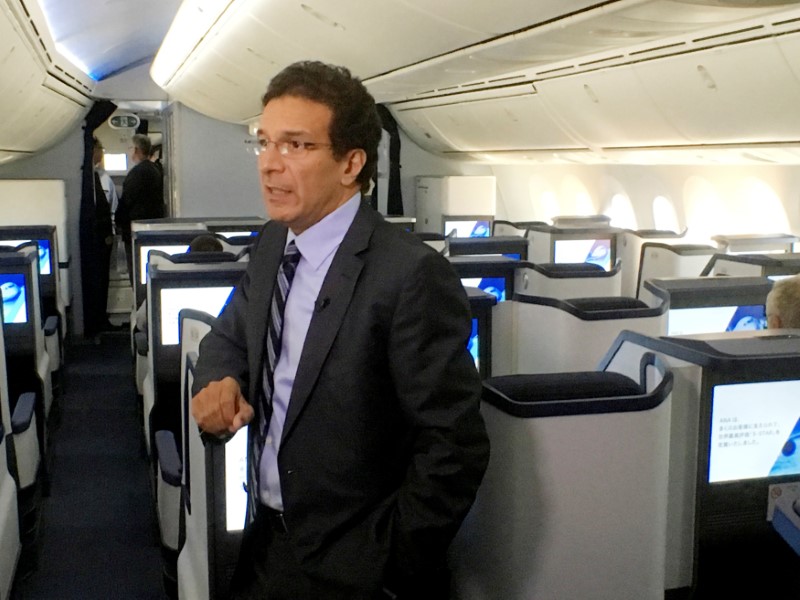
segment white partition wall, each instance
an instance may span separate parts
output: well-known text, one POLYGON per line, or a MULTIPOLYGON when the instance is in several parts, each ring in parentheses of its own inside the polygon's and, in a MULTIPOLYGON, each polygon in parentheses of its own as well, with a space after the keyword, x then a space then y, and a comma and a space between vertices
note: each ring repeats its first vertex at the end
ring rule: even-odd
POLYGON ((55 225, 58 238, 58 262, 60 266, 60 294, 65 306, 71 305, 71 292, 68 268, 70 263, 65 186, 64 180, 32 180, 0 180, 0 222, 4 225, 55 225))
POLYGON ((491 378, 485 381, 482 410, 492 447, 489 465, 475 502, 450 550, 450 564, 453 571, 452 597, 461 600, 662 600, 664 589, 664 576, 671 375, 661 368, 654 374, 649 366, 633 380, 613 374, 587 373, 491 378))

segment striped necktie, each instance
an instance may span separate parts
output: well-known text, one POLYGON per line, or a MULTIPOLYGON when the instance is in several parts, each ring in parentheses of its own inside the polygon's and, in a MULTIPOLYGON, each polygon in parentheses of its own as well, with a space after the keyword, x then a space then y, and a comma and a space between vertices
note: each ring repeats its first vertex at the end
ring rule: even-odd
POLYGON ((281 351, 284 309, 301 254, 294 241, 287 245, 280 265, 273 293, 265 345, 262 378, 262 387, 257 434, 251 445, 251 451, 248 482, 250 505, 250 519, 254 518, 258 495, 258 482, 259 464, 272 412, 272 396, 274 387, 274 373, 281 351))

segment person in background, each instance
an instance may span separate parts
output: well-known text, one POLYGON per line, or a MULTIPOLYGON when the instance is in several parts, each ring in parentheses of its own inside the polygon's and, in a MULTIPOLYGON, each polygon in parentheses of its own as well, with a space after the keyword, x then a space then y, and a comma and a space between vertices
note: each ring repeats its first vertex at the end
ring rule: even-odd
POLYGON ((257 132, 258 167, 263 198, 271 220, 264 226, 233 298, 201 343, 193 388, 192 413, 207 443, 220 443, 244 426, 248 426, 247 522, 232 587, 236 599, 299 600, 446 599, 450 588, 445 553, 474 500, 488 462, 489 443, 479 408, 482 383, 466 346, 472 329, 466 292, 448 261, 414 236, 388 223, 362 199, 375 169, 381 125, 373 97, 347 69, 316 62, 292 64, 272 79, 262 100, 263 109, 257 132))
MULTIPOLYGON (((223 248, 222 243, 213 234, 202 234, 192 239, 187 252, 193 253, 202 252, 222 252, 223 248)), ((135 320, 137 330, 147 332, 147 325, 148 321, 147 314, 147 299, 145 298, 138 307, 135 320)))
POLYGON ((776 281, 767 296, 766 303, 767 327, 771 329, 780 328, 800 328, 800 274, 776 281))
POLYGON ((130 280, 133 284, 131 222, 137 220, 159 218, 164 216, 163 178, 160 170, 150 159, 152 152, 152 145, 150 140, 146 135, 136 134, 132 137, 132 144, 131 161, 134 165, 129 171, 123 183, 123 191, 115 215, 115 222, 125 245, 127 267, 130 280))
POLYGON ((104 148, 98 139, 94 138, 92 161, 94 170, 93 176, 94 184, 94 226, 92 246, 96 261, 96 272, 93 278, 88 288, 93 297, 92 308, 86 319, 84 332, 87 337, 92 337, 101 331, 115 329, 109 321, 107 309, 111 258, 114 238, 112 221, 113 207, 117 202, 117 195, 113 181, 103 168, 104 148))

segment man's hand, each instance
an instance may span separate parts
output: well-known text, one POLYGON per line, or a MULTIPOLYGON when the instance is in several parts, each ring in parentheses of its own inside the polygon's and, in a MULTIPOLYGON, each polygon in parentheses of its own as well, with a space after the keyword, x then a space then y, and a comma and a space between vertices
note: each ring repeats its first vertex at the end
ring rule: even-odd
POLYGON ((220 381, 211 382, 196 395, 192 398, 191 409, 192 414, 201 430, 214 435, 221 435, 225 433, 234 433, 251 421, 255 415, 252 407, 243 396, 238 382, 231 377, 226 377, 220 381))

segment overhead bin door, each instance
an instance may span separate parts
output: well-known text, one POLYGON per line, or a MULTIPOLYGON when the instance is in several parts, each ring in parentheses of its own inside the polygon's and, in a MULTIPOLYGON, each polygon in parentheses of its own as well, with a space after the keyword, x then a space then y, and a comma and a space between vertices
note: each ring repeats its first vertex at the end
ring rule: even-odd
MULTIPOLYGON (((800 83, 774 39, 765 39, 738 45, 733 45, 702 52, 681 55, 658 61, 640 63, 634 66, 635 73, 661 112, 693 143, 740 143, 796 141, 800 138, 800 83)), ((785 41, 787 52, 794 51, 793 60, 797 64, 800 51, 796 34, 791 41, 785 41)))
POLYGON ((536 83, 543 103, 556 121, 591 147, 628 147, 683 144, 687 141, 658 107, 651 96, 641 84, 630 66, 622 66, 536 83))
MULTIPOLYGON (((395 107, 394 112, 403 129, 422 146, 435 151, 485 152, 536 149, 571 149, 583 146, 565 132, 551 119, 536 93, 522 94, 455 103, 449 103, 444 99, 434 100, 427 104, 411 108, 395 107)), ((529 91, 531 86, 524 86, 529 91)))

